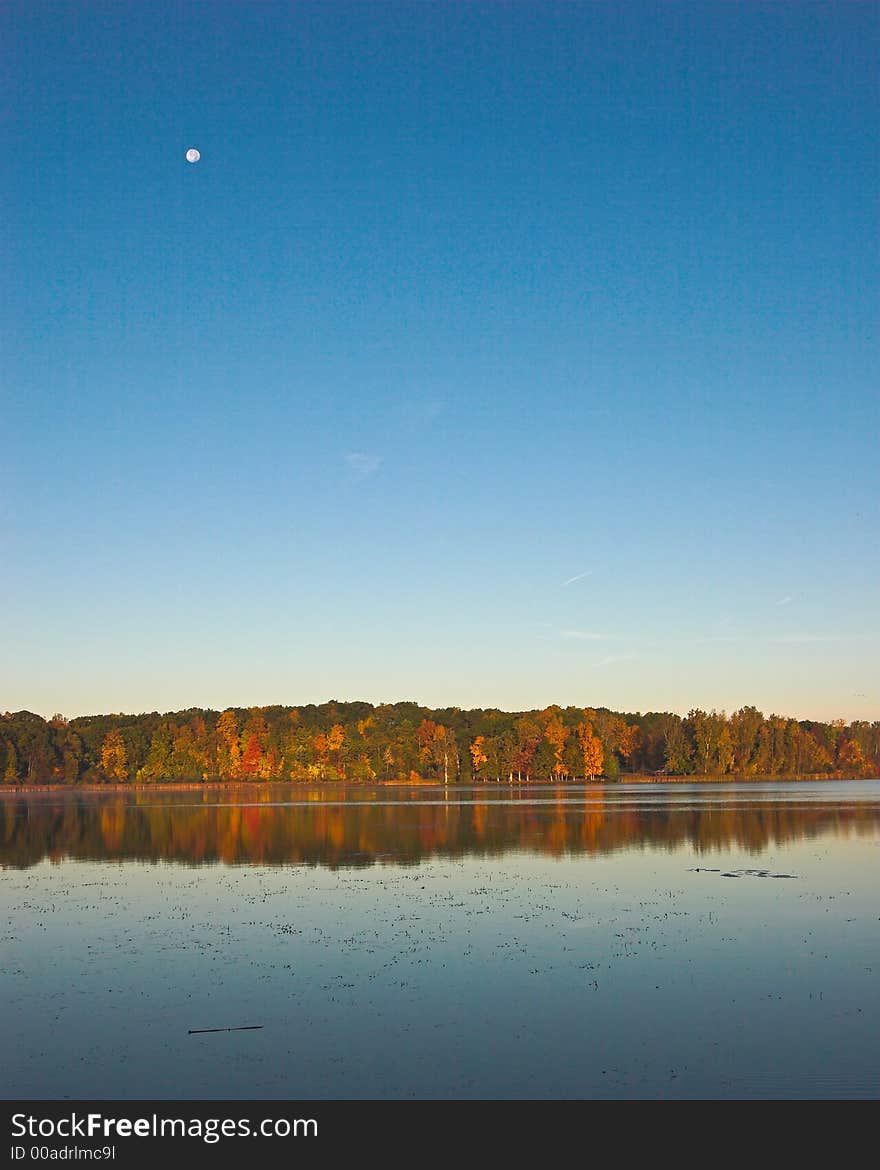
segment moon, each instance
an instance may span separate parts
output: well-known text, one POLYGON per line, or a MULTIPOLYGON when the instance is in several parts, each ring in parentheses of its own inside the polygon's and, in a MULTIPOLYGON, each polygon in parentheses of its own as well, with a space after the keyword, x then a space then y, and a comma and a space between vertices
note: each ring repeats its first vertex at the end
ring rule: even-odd
POLYGON ((199 150, 190 147, 186 152, 186 160, 190 163, 194 163, 198 162, 201 156, 199 150))

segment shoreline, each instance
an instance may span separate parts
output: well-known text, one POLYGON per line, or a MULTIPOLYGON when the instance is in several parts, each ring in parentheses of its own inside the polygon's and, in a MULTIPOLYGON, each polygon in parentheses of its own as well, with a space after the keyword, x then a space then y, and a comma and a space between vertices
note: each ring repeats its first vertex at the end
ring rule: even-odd
POLYGON ((515 781, 499 780, 474 781, 444 785, 441 781, 428 780, 412 781, 408 780, 362 781, 336 780, 313 781, 275 780, 245 781, 241 780, 169 781, 150 783, 0 785, 0 795, 13 794, 73 792, 84 793, 101 793, 197 791, 222 791, 239 790, 250 792, 279 788, 302 789, 317 791, 360 790, 378 788, 449 790, 461 790, 505 788, 581 788, 585 787, 660 784, 685 784, 822 783, 880 779, 876 776, 850 776, 837 773, 776 776, 745 776, 732 774, 705 776, 678 776, 630 775, 612 780, 595 779, 591 781, 584 779, 557 781, 548 779, 515 781))

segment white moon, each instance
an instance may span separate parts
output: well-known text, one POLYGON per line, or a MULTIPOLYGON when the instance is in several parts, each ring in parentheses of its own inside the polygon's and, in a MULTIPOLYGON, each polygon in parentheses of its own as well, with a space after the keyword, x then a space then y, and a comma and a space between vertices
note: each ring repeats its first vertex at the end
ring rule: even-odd
POLYGON ((199 151, 195 148, 191 148, 186 151, 186 160, 190 163, 194 163, 198 162, 201 156, 199 151))

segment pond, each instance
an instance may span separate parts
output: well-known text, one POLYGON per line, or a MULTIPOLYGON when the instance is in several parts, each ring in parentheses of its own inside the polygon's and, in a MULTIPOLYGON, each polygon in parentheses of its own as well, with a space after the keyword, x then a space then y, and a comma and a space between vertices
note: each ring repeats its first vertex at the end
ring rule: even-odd
POLYGON ((880 781, 837 782, 371 788, 269 786, 116 792, 5 793, 0 798, 0 941, 2 945, 2 1095, 7 1098, 202 1099, 836 1098, 879 1096, 875 1038, 880 1030, 880 917, 880 781))

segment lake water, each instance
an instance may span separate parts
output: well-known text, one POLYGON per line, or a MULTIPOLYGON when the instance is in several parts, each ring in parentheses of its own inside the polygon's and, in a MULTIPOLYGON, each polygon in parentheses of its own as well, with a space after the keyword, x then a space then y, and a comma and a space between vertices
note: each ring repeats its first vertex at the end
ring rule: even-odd
POLYGON ((529 788, 248 788, 164 792, 3 794, 0 800, 1 1095, 6 1098, 836 1098, 880 1096, 880 780, 824 783, 602 785, 529 788), (247 1031, 193 1032, 247 1025, 262 1025, 247 1031))

